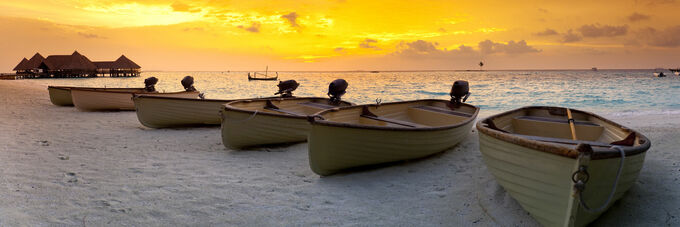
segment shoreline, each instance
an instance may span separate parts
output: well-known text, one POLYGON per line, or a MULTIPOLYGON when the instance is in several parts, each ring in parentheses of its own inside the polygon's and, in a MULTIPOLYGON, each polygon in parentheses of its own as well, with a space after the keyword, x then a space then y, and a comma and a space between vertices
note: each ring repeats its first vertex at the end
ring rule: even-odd
MULTIPOLYGON (((320 178, 308 168, 306 143, 241 151, 228 150, 221 144, 219 128, 149 129, 139 123, 134 112, 80 112, 71 107, 58 107, 50 104, 46 87, 30 80, 0 81, 0 117, 3 121, 0 136, 0 201, 0 226, 45 225, 346 225, 422 225, 435 226, 468 225, 511 225, 534 226, 538 225, 497 183, 484 164, 479 153, 476 129, 462 142, 450 150, 422 159, 403 162, 320 178)), ((595 113, 645 134, 653 142, 638 180, 628 193, 592 225, 680 225, 680 151, 680 110, 662 110, 655 114, 647 112, 629 114, 625 112, 595 113)))

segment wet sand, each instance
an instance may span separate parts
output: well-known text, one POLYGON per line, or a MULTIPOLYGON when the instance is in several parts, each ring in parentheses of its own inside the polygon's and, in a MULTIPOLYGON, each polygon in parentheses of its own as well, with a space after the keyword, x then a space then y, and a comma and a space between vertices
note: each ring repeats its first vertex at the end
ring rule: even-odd
MULTIPOLYGON (((458 146, 432 157, 321 178, 308 169, 306 142, 288 146, 239 151, 226 149, 221 143, 219 128, 166 129, 148 129, 139 123, 134 112, 109 112, 99 113, 81 112, 71 107, 59 107, 51 104, 45 87, 31 80, 0 81, 0 202, 0 226, 49 226, 56 225, 117 226, 124 225, 143 226, 198 225, 205 226, 322 225, 491 226, 534 226, 538 225, 495 181, 485 167, 478 149, 476 129, 458 146)), ((667 112, 642 116, 611 114, 604 116, 642 132, 653 141, 638 181, 625 196, 593 224, 607 226, 680 225, 680 113, 667 112)))

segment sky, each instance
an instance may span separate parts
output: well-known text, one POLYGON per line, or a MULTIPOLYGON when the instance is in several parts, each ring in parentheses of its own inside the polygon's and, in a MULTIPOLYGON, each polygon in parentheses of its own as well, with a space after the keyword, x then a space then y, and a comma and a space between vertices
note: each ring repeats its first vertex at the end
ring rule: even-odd
POLYGON ((24 57, 29 58, 38 52, 45 56, 71 53, 76 50, 94 61, 114 60, 123 54, 142 66, 143 70, 190 71, 243 71, 268 69, 278 71, 397 70, 456 70, 479 69, 479 62, 483 61, 486 70, 517 69, 546 69, 635 68, 680 67, 680 20, 675 13, 680 11, 680 2, 675 0, 556 1, 538 0, 419 1, 321 0, 224 1, 104 0, 24 0, 0 2, 0 72, 10 72, 24 57))

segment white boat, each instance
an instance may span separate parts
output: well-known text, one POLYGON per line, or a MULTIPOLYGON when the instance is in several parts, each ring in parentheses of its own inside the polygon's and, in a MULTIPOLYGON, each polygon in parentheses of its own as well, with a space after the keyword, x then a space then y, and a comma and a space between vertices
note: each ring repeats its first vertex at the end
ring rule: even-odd
POLYGON ((597 218, 627 191, 635 182, 643 165, 646 152, 652 144, 644 135, 602 117, 588 112, 557 107, 525 107, 489 117, 477 123, 481 153, 488 170, 494 175, 498 183, 533 217, 544 226, 585 226, 597 218))
POLYGON ((50 100, 54 105, 61 106, 73 106, 73 103, 70 90, 73 88, 80 89, 88 89, 110 91, 123 91, 138 92, 142 92, 145 88, 105 88, 83 87, 61 86, 48 86, 48 91, 50 100))
POLYGON ((142 94, 150 96, 177 97, 192 98, 199 98, 199 91, 186 91, 166 93, 152 92, 140 92, 118 91, 104 91, 92 89, 71 89, 71 94, 73 103, 76 108, 82 111, 112 111, 131 110, 135 110, 135 106, 132 98, 134 94, 142 94))
POLYGON ((312 126, 309 138, 309 163, 312 171, 320 175, 330 175, 349 168, 425 157, 445 150, 454 146, 467 137, 479 111, 478 107, 463 103, 457 106, 446 100, 425 99, 420 100, 356 106, 325 110, 317 114, 310 119, 312 126))
POLYGON ((303 142, 307 139, 307 135, 311 126, 307 120, 307 116, 326 109, 352 105, 351 103, 342 101, 336 104, 331 103, 329 98, 322 98, 310 97, 308 98, 280 98, 260 100, 244 100, 234 101, 224 105, 221 113, 222 119, 221 127, 223 144, 227 147, 238 149, 251 146, 303 142))
POLYGON ((159 96, 139 95, 134 95, 133 100, 137 116, 141 124, 147 127, 154 128, 189 127, 190 126, 219 126, 221 123, 220 111, 223 105, 234 100, 204 99, 159 96))

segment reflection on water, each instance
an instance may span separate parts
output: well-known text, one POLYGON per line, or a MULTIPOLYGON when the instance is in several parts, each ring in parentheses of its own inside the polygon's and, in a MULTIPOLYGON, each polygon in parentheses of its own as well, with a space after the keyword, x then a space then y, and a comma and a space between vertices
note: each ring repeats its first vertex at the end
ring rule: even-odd
MULTIPOLYGON (((680 77, 655 78, 647 71, 623 71, 509 71, 469 72, 383 72, 379 73, 357 72, 323 72, 279 73, 279 80, 296 79, 300 84, 299 88, 293 93, 297 96, 318 96, 325 97, 330 82, 338 78, 346 79, 349 83, 347 93, 343 98, 348 101, 358 103, 373 103, 379 98, 384 102, 428 98, 447 99, 452 83, 456 80, 466 80, 470 82, 472 96, 468 99, 469 103, 481 107, 483 116, 527 105, 545 105, 564 106, 598 112, 623 112, 662 111, 680 109, 680 77)), ((144 72, 140 78, 59 79, 43 79, 34 81, 46 85, 63 85, 109 87, 142 87, 144 78, 152 76, 159 78, 159 82, 155 87, 160 91, 177 91, 182 89, 180 81, 185 75, 192 75, 195 79, 195 87, 205 93, 207 98, 222 99, 229 99, 272 96, 277 90, 278 81, 248 81, 244 72, 144 72)))

